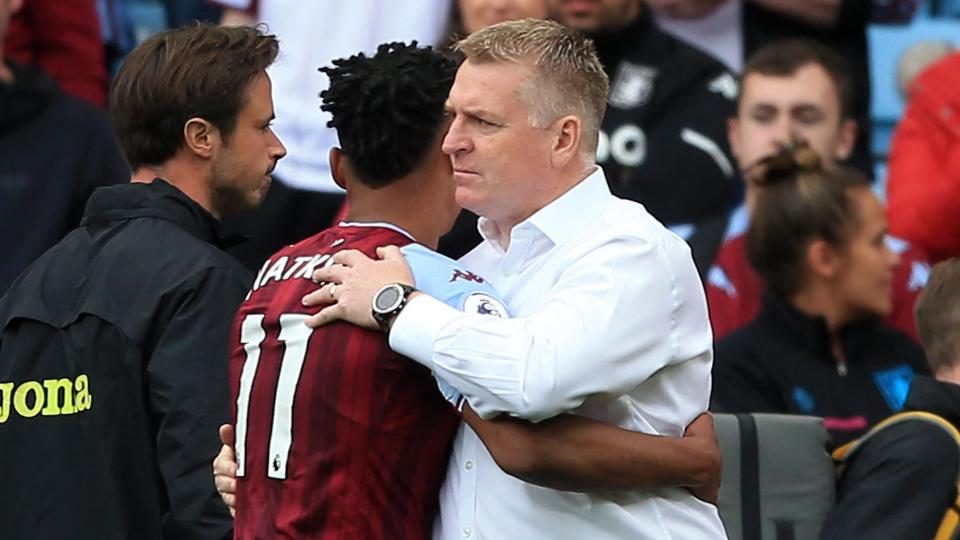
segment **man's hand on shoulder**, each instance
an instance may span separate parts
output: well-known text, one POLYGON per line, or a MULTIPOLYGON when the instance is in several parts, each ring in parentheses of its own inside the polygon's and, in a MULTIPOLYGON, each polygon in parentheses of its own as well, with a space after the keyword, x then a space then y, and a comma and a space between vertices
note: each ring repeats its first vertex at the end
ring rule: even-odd
POLYGON ((305 296, 302 300, 303 305, 310 307, 321 307, 320 311, 307 320, 307 325, 316 328, 337 320, 342 320, 371 329, 379 328, 372 316, 372 302, 375 295, 383 286, 394 282, 414 286, 414 279, 409 266, 399 248, 395 246, 386 246, 377 249, 378 260, 371 259, 361 252, 354 250, 344 250, 334 255, 332 265, 316 270, 313 276, 314 280, 325 284, 317 290, 305 296))

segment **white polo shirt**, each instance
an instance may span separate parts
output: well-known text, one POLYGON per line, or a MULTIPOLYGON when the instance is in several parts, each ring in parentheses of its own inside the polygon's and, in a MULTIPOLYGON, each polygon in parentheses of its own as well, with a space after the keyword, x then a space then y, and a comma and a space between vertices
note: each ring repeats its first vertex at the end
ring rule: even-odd
MULTIPOLYGON (((503 319, 466 314, 424 295, 412 300, 395 322, 389 337, 392 348, 426 366, 460 390, 479 414, 487 418, 504 413, 536 421, 571 411, 634 431, 679 437, 695 417, 707 409, 711 384, 712 338, 703 289, 686 244, 649 215, 641 205, 613 197, 600 169, 511 231, 510 248, 503 250, 495 224, 481 218, 480 229, 486 240, 460 261, 473 271, 491 280, 507 304, 513 318, 503 319)), ((445 540, 535 538, 700 540, 726 537, 715 507, 697 499, 683 488, 586 494, 551 490, 526 483, 502 472, 471 428, 463 424, 456 438, 433 537, 445 540)))

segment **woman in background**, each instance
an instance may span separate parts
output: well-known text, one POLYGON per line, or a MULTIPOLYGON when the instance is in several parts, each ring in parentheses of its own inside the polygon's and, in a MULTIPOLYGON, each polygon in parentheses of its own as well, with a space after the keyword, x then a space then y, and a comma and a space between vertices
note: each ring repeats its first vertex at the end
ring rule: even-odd
POLYGON ((761 312, 753 322, 717 343, 714 370, 713 410, 725 412, 770 412, 821 416, 836 445, 862 435, 870 426, 902 408, 913 375, 929 373, 923 352, 908 336, 879 323, 891 311, 891 280, 898 258, 885 244, 886 223, 883 205, 875 196, 866 177, 850 167, 823 168, 816 153, 804 143, 796 143, 759 162, 748 172, 761 189, 747 239, 747 257, 762 279, 767 292, 761 312))

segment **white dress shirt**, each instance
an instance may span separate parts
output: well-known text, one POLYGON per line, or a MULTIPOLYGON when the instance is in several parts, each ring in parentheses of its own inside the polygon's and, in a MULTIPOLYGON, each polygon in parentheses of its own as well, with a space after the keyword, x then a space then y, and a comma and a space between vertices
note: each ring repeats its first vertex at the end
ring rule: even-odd
MULTIPOLYGON (((425 365, 462 392, 479 415, 487 418, 504 413, 536 421, 571 411, 634 431, 680 437, 688 423, 707 408, 711 383, 712 341, 703 289, 686 244, 649 215, 641 205, 613 197, 600 169, 511 231, 509 249, 503 250, 495 223, 481 219, 480 226, 485 241, 461 260, 471 270, 491 280, 507 304, 513 318, 503 319, 466 314, 425 295, 413 299, 397 318, 389 337, 393 349, 425 365)), ((526 483, 502 472, 471 428, 463 424, 456 438, 446 480, 441 493, 441 509, 434 530, 434 538, 533 539, 710 539, 726 537, 716 509, 680 488, 587 494, 557 491, 526 483)))
MULTIPOLYGON (((268 70, 272 83, 276 117, 274 130, 288 150, 287 156, 278 162, 275 171, 277 179, 297 189, 327 192, 343 192, 332 179, 329 168, 329 150, 338 144, 336 130, 326 127, 331 115, 320 110, 321 100, 318 94, 328 87, 328 77, 317 68, 330 65, 333 59, 349 57, 362 51, 368 54, 375 53, 378 45, 385 42, 418 40, 424 46, 444 40, 442 33, 447 21, 451 0, 351 0, 345 3, 328 0, 257 0, 257 18, 267 24, 267 31, 277 35, 280 41, 280 51, 277 60, 268 70)), ((219 4, 237 9, 247 9, 254 0, 214 0, 219 4)))

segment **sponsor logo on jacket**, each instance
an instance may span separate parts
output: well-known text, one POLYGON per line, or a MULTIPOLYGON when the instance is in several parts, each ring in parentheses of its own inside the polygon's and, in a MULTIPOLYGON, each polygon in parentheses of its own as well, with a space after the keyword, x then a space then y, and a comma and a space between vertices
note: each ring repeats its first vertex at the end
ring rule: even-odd
POLYGON ((12 415, 28 418, 70 415, 91 409, 93 400, 88 375, 80 374, 74 379, 65 378, 36 380, 28 380, 17 383, 4 381, 0 381, 0 424, 7 422, 12 415))

